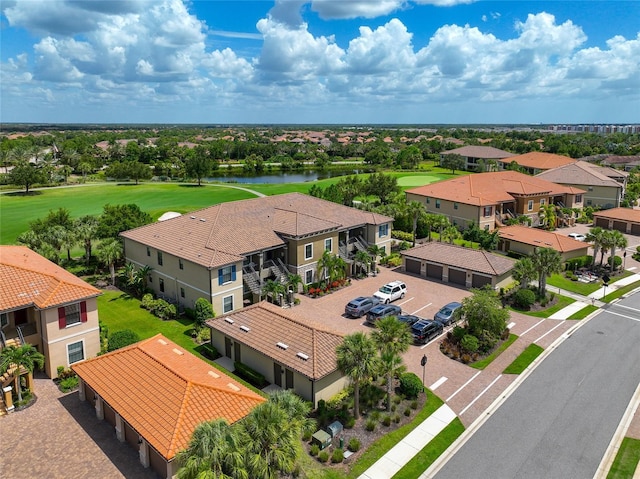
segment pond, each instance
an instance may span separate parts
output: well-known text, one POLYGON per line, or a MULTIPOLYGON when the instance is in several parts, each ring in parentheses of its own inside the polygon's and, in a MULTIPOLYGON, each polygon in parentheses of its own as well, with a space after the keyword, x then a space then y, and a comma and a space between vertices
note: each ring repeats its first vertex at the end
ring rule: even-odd
POLYGON ((244 176, 222 175, 205 179, 210 182, 215 181, 236 183, 259 184, 301 183, 354 174, 363 173, 365 170, 351 169, 346 170, 329 170, 323 171, 309 170, 294 172, 272 172, 267 174, 251 176, 244 176))

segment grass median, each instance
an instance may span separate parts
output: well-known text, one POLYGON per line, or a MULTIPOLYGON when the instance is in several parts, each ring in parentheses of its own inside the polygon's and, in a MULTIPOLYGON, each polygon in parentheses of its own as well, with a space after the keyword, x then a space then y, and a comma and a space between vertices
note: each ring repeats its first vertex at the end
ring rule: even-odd
POLYGON ((514 342, 518 339, 518 336, 514 334, 510 334, 508 339, 503 342, 495 351, 485 358, 476 362, 470 364, 468 365, 476 369, 483 370, 514 342))
POLYGON ((606 479, 630 479, 635 477, 634 473, 640 462, 640 439, 625 437, 622 442, 619 450, 608 474, 606 479))
POLYGON ((521 374, 544 350, 543 348, 537 345, 532 343, 503 371, 503 374, 521 374))

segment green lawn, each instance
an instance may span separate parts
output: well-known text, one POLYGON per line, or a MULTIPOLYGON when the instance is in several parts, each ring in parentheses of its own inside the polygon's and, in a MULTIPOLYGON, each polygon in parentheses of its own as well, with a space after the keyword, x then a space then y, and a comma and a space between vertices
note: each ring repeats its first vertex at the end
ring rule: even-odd
POLYGON ((601 301, 608 303, 612 301, 637 288, 640 288, 640 281, 636 281, 636 282, 629 284, 618 289, 606 295, 601 301))
POLYGON ((140 307, 140 301, 124 293, 117 291, 106 291, 98 298, 98 304, 100 321, 106 325, 110 334, 116 331, 128 329, 136 332, 141 339, 146 339, 160 333, 171 340, 197 356, 201 357, 196 350, 197 344, 191 339, 192 321, 184 319, 163 321, 148 312, 140 307))
POLYGON ((414 479, 420 476, 465 430, 464 426, 458 418, 456 418, 434 438, 413 458, 394 475, 392 479, 414 479))
POLYGON ((580 320, 585 318, 591 314, 599 309, 598 307, 591 305, 587 305, 587 306, 578 311, 574 313, 566 319, 571 320, 580 320))
POLYGON ((532 343, 503 371, 503 374, 521 374, 544 350, 543 348, 537 345, 532 343))
MULTIPOLYGON (((599 279, 592 283, 585 283, 578 281, 573 281, 566 278, 561 274, 554 274, 548 278, 547 283, 548 286, 554 286, 582 295, 587 296, 602 287, 602 283, 599 279)), ((634 273, 625 270, 622 273, 611 278, 611 284, 634 273)), ((553 288, 547 288, 552 292, 553 288)))
POLYGON ((538 311, 525 311, 513 310, 532 317, 547 318, 553 314, 576 301, 575 299, 563 296, 557 295, 558 301, 552 306, 546 309, 538 311))
POLYGON ((514 334, 510 334, 508 339, 501 344, 494 352, 485 358, 481 360, 474 363, 468 365, 476 369, 483 370, 505 350, 514 342, 517 340, 518 336, 514 334))
POLYGON ((622 442, 619 450, 606 479, 632 479, 634 477, 634 472, 640 462, 640 439, 625 437, 622 442))

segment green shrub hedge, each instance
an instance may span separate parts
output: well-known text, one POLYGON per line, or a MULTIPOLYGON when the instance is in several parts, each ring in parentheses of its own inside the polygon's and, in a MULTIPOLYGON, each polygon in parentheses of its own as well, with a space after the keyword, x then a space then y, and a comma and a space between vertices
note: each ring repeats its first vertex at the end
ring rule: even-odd
POLYGON ((110 352, 131 345, 141 340, 137 333, 131 330, 120 330, 122 331, 117 331, 111 334, 108 339, 108 344, 107 351, 110 352))
POLYGON ((409 398, 416 398, 423 390, 423 385, 421 380, 418 376, 413 373, 403 373, 400 378, 400 393, 409 398))
POLYGON ((235 371, 234 372, 236 375, 245 380, 257 388, 261 389, 268 385, 266 378, 261 374, 242 363, 238 362, 234 362, 235 371))

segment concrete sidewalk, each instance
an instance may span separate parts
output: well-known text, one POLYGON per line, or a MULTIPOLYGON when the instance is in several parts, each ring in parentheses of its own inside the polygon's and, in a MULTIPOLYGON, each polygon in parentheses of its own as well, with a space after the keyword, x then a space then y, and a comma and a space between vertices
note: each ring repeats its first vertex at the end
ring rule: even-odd
POLYGON ((392 477, 408 462, 417 454, 452 421, 456 418, 456 415, 450 407, 444 404, 431 415, 362 474, 358 479, 388 479, 392 477))
POLYGON ((622 287, 640 280, 640 274, 633 274, 629 276, 613 283, 605 287, 602 287, 590 294, 589 293, 589 298, 596 299, 601 299, 605 294, 609 294, 618 289, 622 287))

